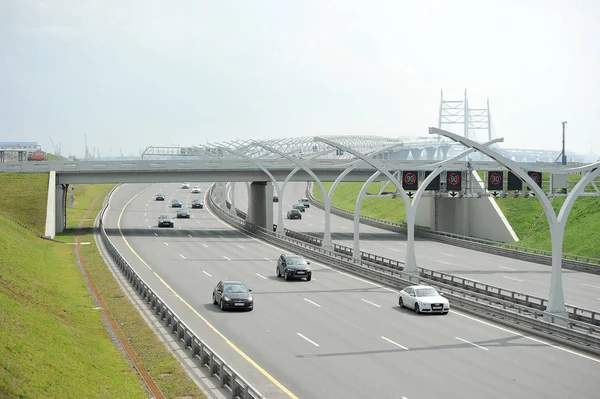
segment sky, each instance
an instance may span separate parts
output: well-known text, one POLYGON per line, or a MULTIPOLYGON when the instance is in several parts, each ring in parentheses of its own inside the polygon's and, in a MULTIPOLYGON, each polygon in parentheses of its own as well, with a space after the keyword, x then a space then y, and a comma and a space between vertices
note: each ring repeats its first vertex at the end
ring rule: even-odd
POLYGON ((567 121, 567 151, 600 154, 600 2, 596 0, 459 0, 403 1, 307 0, 300 1, 106 0, 0 0, 0 141, 36 141, 53 153, 50 137, 60 147, 63 155, 84 155, 85 140, 102 155, 137 154, 147 146, 180 145, 184 146, 235 140, 345 134, 370 134, 390 137, 427 136, 429 126, 438 126, 441 89, 446 100, 462 100, 466 88, 471 108, 484 108, 489 97, 494 137, 504 137, 503 148, 561 149, 562 121, 567 121))

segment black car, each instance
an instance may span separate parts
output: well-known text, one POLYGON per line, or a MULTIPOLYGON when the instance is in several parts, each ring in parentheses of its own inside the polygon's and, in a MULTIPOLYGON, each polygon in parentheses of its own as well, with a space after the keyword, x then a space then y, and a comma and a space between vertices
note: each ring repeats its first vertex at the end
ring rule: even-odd
POLYGON ((273 202, 279 202, 279 200, 278 196, 273 196, 273 202))
POLYGON ((310 262, 306 260, 303 256, 294 254, 282 254, 279 258, 277 263, 276 272, 277 277, 284 277, 287 281, 295 278, 304 278, 308 281, 310 281, 312 277, 312 272, 309 266, 310 262))
POLYGON ((188 209, 182 208, 177 211, 177 218, 190 218, 190 213, 188 209))
POLYGON ((191 204, 192 208, 196 208, 203 209, 204 205, 202 200, 198 199, 194 199, 191 204))
POLYGON ((169 227, 173 228, 174 227, 174 223, 173 218, 169 215, 162 214, 164 215, 160 215, 158 219, 158 227, 169 227))
POLYGON ((287 219, 302 219, 302 216, 299 210, 295 209, 294 209, 287 211, 287 219))
POLYGON ((250 311, 253 310, 254 301, 251 292, 252 290, 247 288, 241 281, 220 281, 213 290, 212 298, 213 304, 220 306, 221 310, 230 309, 241 309, 250 311))
POLYGON ((158 201, 164 201, 165 199, 165 197, 163 193, 157 193, 155 197, 155 200, 158 201))
POLYGON ((173 208, 177 207, 181 208, 182 206, 182 201, 177 199, 174 199, 172 202, 172 206, 173 208))

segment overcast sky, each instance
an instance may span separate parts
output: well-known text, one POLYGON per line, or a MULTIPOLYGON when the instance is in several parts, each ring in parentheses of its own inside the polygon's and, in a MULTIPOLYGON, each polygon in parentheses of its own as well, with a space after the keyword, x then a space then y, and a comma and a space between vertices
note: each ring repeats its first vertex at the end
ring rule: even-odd
POLYGON ((61 144, 63 155, 84 154, 84 133, 91 148, 97 147, 102 155, 139 154, 139 150, 152 145, 189 145, 246 138, 264 138, 334 134, 372 134, 394 137, 427 135, 429 126, 437 126, 441 88, 446 99, 462 99, 466 87, 471 107, 482 108, 489 97, 495 137, 505 137, 504 148, 561 149, 561 121, 567 120, 567 150, 600 154, 600 0, 571 0, 325 1, 274 1, 30 0, 0 0, 0 141, 37 141, 52 152, 49 137, 61 144))

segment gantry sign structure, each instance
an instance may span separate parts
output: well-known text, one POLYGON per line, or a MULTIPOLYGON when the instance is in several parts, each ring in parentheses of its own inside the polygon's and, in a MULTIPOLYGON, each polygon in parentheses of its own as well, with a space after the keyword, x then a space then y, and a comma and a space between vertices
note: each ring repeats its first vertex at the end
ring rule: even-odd
MULTIPOLYGON (((333 195, 340 182, 356 167, 368 165, 373 168, 373 175, 364 183, 356 202, 354 221, 354 256, 360 255, 359 224, 360 205, 370 184, 383 175, 393 185, 403 201, 406 210, 407 244, 405 272, 417 272, 417 263, 414 241, 416 210, 422 197, 428 192, 434 196, 445 196, 459 199, 487 196, 504 196, 511 195, 537 198, 541 203, 549 223, 552 241, 552 272, 547 312, 559 315, 566 315, 562 278, 562 247, 566 222, 575 200, 581 196, 600 196, 600 190, 594 179, 600 175, 600 162, 571 168, 549 164, 521 164, 505 157, 490 146, 504 140, 499 138, 482 143, 436 128, 430 128, 430 132, 465 146, 464 151, 450 158, 441 161, 416 164, 407 171, 405 161, 401 166, 381 159, 381 154, 402 147, 405 143, 380 141, 378 146, 361 147, 372 151, 362 152, 351 143, 339 141, 334 137, 312 137, 304 142, 311 142, 307 152, 297 150, 296 144, 282 141, 261 142, 256 140, 208 145, 200 148, 206 153, 235 158, 241 158, 254 163, 270 177, 277 195, 282 197, 287 183, 296 172, 303 170, 314 179, 324 199, 326 220, 323 242, 324 247, 331 247, 330 212, 333 195), (310 160, 330 157, 344 155, 348 162, 328 191, 310 167, 310 160), (262 160, 273 157, 285 158, 296 166, 282 182, 275 179, 262 160), (479 190, 473 190, 473 185, 464 185, 475 170, 486 170, 486 188, 482 184, 479 190), (566 198, 557 216, 550 202, 550 196, 562 196, 566 198), (494 161, 473 163, 466 157, 475 152, 480 152, 494 161), (568 178, 569 173, 583 175, 573 188, 568 178), (550 177, 549 191, 544 191, 545 184, 543 178, 548 173, 550 177), (462 159, 465 168, 455 169, 462 159)), ((282 202, 279 202, 277 232, 282 234, 284 224, 282 202)))

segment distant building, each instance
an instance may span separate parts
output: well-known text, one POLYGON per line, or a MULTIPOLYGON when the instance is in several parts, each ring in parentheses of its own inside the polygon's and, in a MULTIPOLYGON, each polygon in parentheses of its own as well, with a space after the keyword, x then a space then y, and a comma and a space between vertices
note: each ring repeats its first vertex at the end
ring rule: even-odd
POLYGON ((41 151, 41 146, 36 142, 0 142, 0 150, 21 150, 31 152, 41 151))

